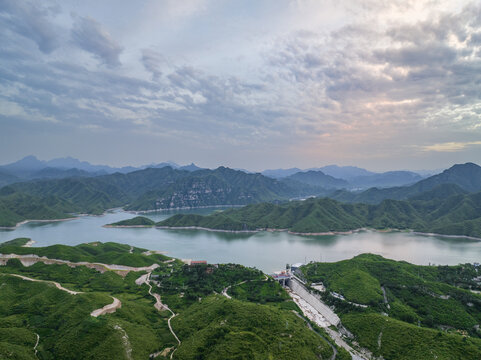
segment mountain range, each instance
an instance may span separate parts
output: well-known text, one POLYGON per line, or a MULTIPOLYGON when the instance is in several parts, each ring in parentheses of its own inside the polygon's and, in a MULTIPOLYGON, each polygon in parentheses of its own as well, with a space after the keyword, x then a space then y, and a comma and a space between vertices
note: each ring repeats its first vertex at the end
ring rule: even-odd
POLYGON ((386 199, 393 199, 398 200, 407 199, 433 189, 436 186, 442 184, 456 184, 461 188, 469 192, 474 192, 481 191, 481 167, 473 163, 468 163, 464 164, 457 164, 439 174, 427 178, 417 182, 409 186, 401 186, 381 189, 377 188, 373 188, 360 192, 351 192, 343 190, 338 191, 329 195, 332 198, 343 202, 376 204, 386 199))
MULTIPOLYGON (((274 179, 258 173, 248 173, 223 167, 212 170, 208 169, 194 170, 195 164, 187 170, 165 166, 157 168, 147 168, 126 173, 117 172, 112 174, 94 176, 82 169, 62 169, 48 167, 45 163, 31 157, 19 162, 5 166, 1 170, 15 170, 17 174, 26 173, 27 169, 43 174, 43 179, 25 180, 0 188, 0 226, 12 226, 25 219, 65 218, 74 213, 100 214, 111 208, 122 207, 127 210, 139 211, 224 205, 245 205, 263 202, 280 203, 292 200, 323 196, 345 203, 379 204, 387 199, 404 200, 415 198, 419 200, 424 196, 429 200, 436 196, 459 195, 481 191, 481 167, 472 163, 455 165, 441 173, 419 181, 411 185, 386 188, 371 188, 364 191, 348 191, 349 181, 332 177, 319 170, 297 173, 281 179, 274 179), (455 184, 456 188, 438 188, 435 192, 426 194, 438 185, 455 184), (57 178, 62 171, 71 175, 65 178, 57 178)), ((10 180, 16 175, 2 174, 10 180)), ((416 179, 405 173, 406 179, 416 179)), ((56 165, 61 165, 60 160, 56 160, 56 165)), ((392 176, 389 172, 383 176, 392 176)))
POLYGON ((61 179, 48 179, 20 182, 0 188, 0 226, 13 226, 17 222, 27 219, 37 218, 38 213, 30 204, 49 204, 44 213, 60 213, 56 218, 68 217, 68 213, 79 213, 100 214, 109 208, 121 207, 134 211, 221 205, 243 205, 265 201, 285 201, 294 198, 326 194, 324 189, 293 181, 284 181, 268 178, 260 174, 249 174, 223 167, 213 170, 203 170, 191 171, 176 169, 169 166, 160 168, 149 168, 124 174, 118 173, 93 177, 76 177, 61 179))
POLYGON ((188 165, 182 166, 170 161, 153 164, 144 165, 137 167, 130 166, 120 167, 112 167, 105 165, 93 165, 88 162, 79 160, 71 157, 58 158, 46 161, 40 160, 31 154, 18 161, 8 164, 0 166, 0 186, 6 185, 21 181, 37 179, 58 179, 72 177, 90 177, 118 173, 126 174, 131 172, 148 168, 161 168, 169 166, 175 169, 193 171, 203 169, 192 163, 188 165))
POLYGON ((357 190, 365 189, 373 187, 388 187, 409 185, 421 180, 427 176, 410 171, 391 171, 380 173, 372 172, 358 167, 350 166, 344 166, 330 165, 319 168, 312 168, 304 170, 297 168, 270 170, 263 171, 262 174, 266 176, 278 179, 286 179, 293 178, 299 181, 308 183, 312 185, 323 186, 330 188, 357 190), (332 178, 328 181, 326 176, 332 178))
POLYGON ((481 237, 481 192, 466 194, 459 186, 452 184, 440 184, 422 196, 406 200, 385 200, 376 205, 342 203, 332 199, 326 198, 309 199, 304 201, 295 201, 279 205, 270 203, 254 204, 238 209, 232 209, 206 216, 187 214, 178 214, 158 223, 162 227, 197 227, 222 230, 238 231, 266 229, 283 229, 298 233, 318 233, 343 232, 362 228, 389 229, 412 229, 416 231, 450 235, 461 235, 477 237, 481 237), (453 194, 447 197, 443 194, 453 194))
MULTIPOLYGON (((90 177, 118 173, 124 174, 148 168, 160 168, 169 166, 175 169, 191 171, 195 171, 203 169, 192 163, 188 165, 181 166, 171 161, 148 164, 136 167, 131 166, 115 167, 104 165, 93 165, 88 162, 79 160, 71 157, 58 158, 46 161, 40 160, 31 154, 16 162, 0 166, 0 186, 22 181, 37 179, 49 179, 75 177, 90 177)), ((366 189, 372 187, 383 187, 402 186, 412 184, 427 176, 425 171, 423 176, 415 172, 407 171, 393 171, 381 173, 376 173, 358 167, 330 165, 319 168, 312 168, 304 170, 297 168, 270 170, 261 171, 262 175, 276 179, 285 179, 294 176, 301 180, 307 176, 300 174, 316 172, 338 179, 335 185, 332 181, 325 187, 330 188, 356 190, 366 189)), ((324 181, 314 182, 310 179, 304 183, 317 186, 324 186, 324 181)), ((236 169, 248 173, 254 173, 243 169, 236 169)))

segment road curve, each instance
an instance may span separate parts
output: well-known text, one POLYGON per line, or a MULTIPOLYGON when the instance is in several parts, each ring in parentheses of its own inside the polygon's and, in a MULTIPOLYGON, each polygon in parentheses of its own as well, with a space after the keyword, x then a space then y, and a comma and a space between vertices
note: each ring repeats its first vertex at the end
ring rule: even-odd
POLYGON ((53 281, 43 280, 35 279, 20 275, 16 274, 5 274, 8 275, 20 278, 27 281, 37 282, 41 282, 53 284, 60 290, 64 291, 72 295, 75 295, 83 293, 71 290, 65 288, 57 282, 53 281))
POLYGON ((101 308, 96 310, 92 311, 90 315, 93 317, 97 317, 103 315, 115 312, 117 309, 121 308, 121 301, 115 297, 111 296, 113 300, 112 304, 108 304, 101 308))

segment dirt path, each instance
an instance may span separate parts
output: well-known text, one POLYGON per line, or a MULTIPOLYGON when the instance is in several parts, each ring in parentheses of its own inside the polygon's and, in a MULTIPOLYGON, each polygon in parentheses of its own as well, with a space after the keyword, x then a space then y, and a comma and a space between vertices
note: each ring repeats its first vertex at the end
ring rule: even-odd
POLYGON ((38 333, 35 333, 37 338, 36 343, 33 349, 36 357, 38 358, 37 353, 38 352, 37 348, 39 343, 40 337, 38 333))
POLYGON ((381 349, 382 339, 382 333, 383 335, 382 330, 379 334, 377 342, 378 346, 378 349, 381 349))
POLYGON ((128 360, 132 360, 132 347, 130 343, 128 335, 124 329, 119 325, 115 324, 117 325, 114 325, 114 329, 119 331, 122 335, 122 343, 124 347, 126 356, 128 360))
POLYGON ((41 282, 53 284, 60 290, 64 291, 72 295, 75 295, 83 293, 71 290, 65 288, 57 282, 52 281, 35 279, 20 275, 16 274, 5 274, 8 275, 20 278, 24 280, 35 282, 41 282))
POLYGON ((110 264, 97 263, 83 262, 73 262, 66 260, 56 259, 52 259, 31 254, 27 255, 9 254, 0 254, 0 265, 6 265, 9 259, 16 259, 20 260, 23 265, 28 267, 38 262, 46 263, 47 265, 52 264, 56 264, 61 265, 65 264, 72 267, 83 266, 94 269, 102 273, 106 271, 114 271, 119 272, 126 274, 131 271, 137 272, 144 271, 150 272, 160 266, 155 263, 149 266, 143 267, 133 267, 124 265, 110 264))
MULTIPOLYGON (((180 340, 173 330, 171 324, 171 320, 178 315, 174 313, 167 305, 162 303, 160 295, 152 292, 152 285, 150 284, 150 280, 151 272, 138 278, 135 282, 139 285, 142 285, 144 282, 149 288, 149 294, 155 298, 155 302, 154 307, 159 311, 165 310, 169 311, 172 315, 168 318, 168 326, 170 331, 174 337, 177 341, 179 345, 182 344, 180 340)), ((174 349, 170 356, 171 360, 172 359, 174 352, 178 349, 174 349)))
POLYGON ((389 305, 387 297, 385 288, 383 287, 385 286, 381 286, 381 291, 382 289, 384 299, 384 303, 385 303, 388 309, 390 309, 390 305, 389 305))
MULTIPOLYGON (((221 294, 229 299, 233 299, 232 298, 231 296, 227 294, 227 292, 231 287, 240 285, 246 283, 246 282, 257 281, 257 279, 253 280, 245 280, 235 284, 231 285, 227 286, 229 287, 224 288, 221 294)), ((268 277, 265 273, 264 275, 264 279, 260 280, 263 281, 267 281, 268 279, 268 277)))
POLYGON ((116 298, 111 296, 113 300, 112 304, 108 304, 101 308, 96 310, 92 311, 90 315, 94 317, 96 317, 107 314, 115 312, 117 309, 121 308, 121 302, 120 300, 116 298))

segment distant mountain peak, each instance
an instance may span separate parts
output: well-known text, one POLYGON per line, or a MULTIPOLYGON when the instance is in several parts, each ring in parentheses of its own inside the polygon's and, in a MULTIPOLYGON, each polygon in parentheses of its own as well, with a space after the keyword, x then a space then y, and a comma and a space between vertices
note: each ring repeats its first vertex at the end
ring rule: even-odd
POLYGON ((314 168, 311 170, 319 170, 323 172, 327 175, 333 176, 333 177, 341 179, 348 180, 356 177, 363 176, 375 175, 376 173, 369 171, 365 169, 354 166, 344 166, 332 165, 328 165, 320 168, 314 168))
POLYGON ((3 168, 7 169, 16 170, 38 170, 42 168, 46 167, 46 163, 40 160, 35 156, 33 155, 29 155, 13 163, 8 164, 3 166, 3 168))
POLYGON ((180 170, 195 171, 203 169, 204 168, 199 167, 192 162, 191 164, 179 167, 180 170))

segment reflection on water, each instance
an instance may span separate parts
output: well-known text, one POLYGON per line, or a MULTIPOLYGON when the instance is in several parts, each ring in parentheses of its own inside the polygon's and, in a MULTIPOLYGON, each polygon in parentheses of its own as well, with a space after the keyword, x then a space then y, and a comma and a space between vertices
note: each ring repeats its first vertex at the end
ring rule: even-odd
MULTIPOLYGON (((254 266, 267 272, 281 269, 288 263, 311 261, 336 261, 349 258, 362 253, 375 253, 392 259, 409 261, 418 264, 454 264, 470 262, 481 262, 481 241, 467 239, 426 236, 405 232, 384 233, 372 231, 364 231, 348 235, 320 236, 305 236, 293 235, 283 232, 237 233, 212 232, 200 230, 167 230, 151 228, 127 228, 121 229, 103 228, 102 225, 134 217, 134 214, 119 211, 99 216, 86 216, 63 222, 25 224, 14 230, 0 230, 0 243, 18 237, 29 237, 36 241, 35 246, 45 246, 60 243, 70 245, 95 241, 125 243, 148 249, 166 251, 173 257, 205 260, 215 263, 235 262, 250 266, 254 266)), ((219 208, 212 208, 149 213, 144 215, 155 221, 159 221, 179 212, 186 213, 207 214, 219 208)))

